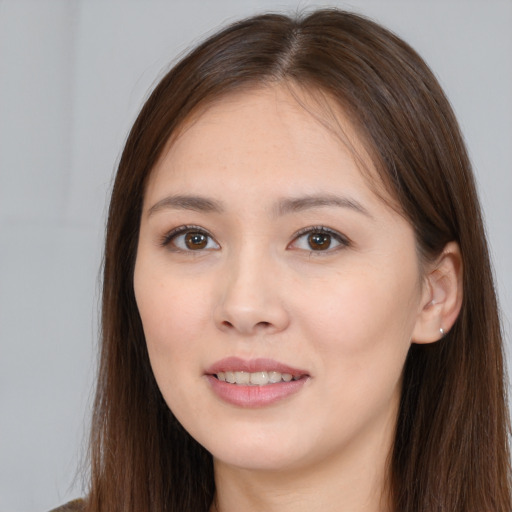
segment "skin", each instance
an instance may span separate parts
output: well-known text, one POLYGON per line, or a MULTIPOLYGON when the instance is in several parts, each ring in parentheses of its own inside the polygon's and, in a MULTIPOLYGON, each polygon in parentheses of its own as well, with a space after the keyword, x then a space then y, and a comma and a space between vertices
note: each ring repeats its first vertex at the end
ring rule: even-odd
MULTIPOLYGON (((191 435, 213 453, 217 493, 215 504, 220 512, 261 510, 386 511, 385 496, 386 463, 392 443, 400 393, 402 368, 412 340, 435 341, 439 336, 441 305, 448 295, 454 250, 447 252, 448 271, 439 271, 430 279, 418 260, 413 230, 408 221, 378 197, 344 143, 279 85, 233 95, 216 102, 189 123, 168 148, 152 171, 145 195, 134 278, 135 293, 144 328, 153 373, 169 407, 191 435), (245 359, 268 358, 307 371, 308 377, 298 392, 266 407, 246 408, 226 403, 215 394, 204 372, 215 362, 230 355, 245 359), (322 226, 332 230, 336 235, 319 234, 327 249, 312 248, 307 234, 296 235, 300 229, 322 226), (340 204, 303 204, 292 209, 289 200, 313 196, 344 198, 340 204), (192 225, 206 243, 187 246, 184 233, 168 236, 176 228, 192 225), (206 198, 219 207, 213 211, 198 201, 175 204, 165 199, 179 195, 206 198)), ((364 150, 343 113, 337 113, 339 121, 352 145, 365 161, 364 150)), ((364 162, 373 173, 371 162, 364 162)))

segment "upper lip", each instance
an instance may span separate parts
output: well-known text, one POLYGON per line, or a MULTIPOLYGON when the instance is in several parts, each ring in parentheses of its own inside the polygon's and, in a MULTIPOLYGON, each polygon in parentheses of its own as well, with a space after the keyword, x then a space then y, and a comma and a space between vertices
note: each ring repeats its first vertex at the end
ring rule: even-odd
POLYGON ((263 358, 250 359, 248 360, 237 357, 228 357, 218 361, 213 364, 206 370, 206 374, 213 375, 217 374, 220 372, 233 371, 231 372, 239 371, 250 372, 248 373, 275 371, 290 374, 294 377, 309 375, 307 371, 293 367, 271 359, 263 358))

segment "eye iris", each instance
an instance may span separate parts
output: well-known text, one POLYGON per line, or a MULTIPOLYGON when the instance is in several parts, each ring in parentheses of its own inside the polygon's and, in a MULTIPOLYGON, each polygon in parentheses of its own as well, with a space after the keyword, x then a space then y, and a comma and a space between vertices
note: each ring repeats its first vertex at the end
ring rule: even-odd
POLYGON ((185 239, 185 243, 188 249, 194 250, 201 249, 205 248, 207 244, 208 240, 207 241, 207 236, 201 233, 195 232, 191 232, 186 234, 185 239))
POLYGON ((311 248, 315 250, 325 250, 329 248, 331 243, 331 235, 324 233, 313 233, 308 236, 308 243, 311 248))

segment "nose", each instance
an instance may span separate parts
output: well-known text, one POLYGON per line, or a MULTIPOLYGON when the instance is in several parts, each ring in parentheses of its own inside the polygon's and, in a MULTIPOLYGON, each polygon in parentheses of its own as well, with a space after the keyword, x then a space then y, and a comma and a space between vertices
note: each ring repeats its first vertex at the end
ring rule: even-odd
POLYGON ((279 277, 279 270, 274 267, 269 260, 254 253, 246 257, 240 257, 235 261, 226 262, 226 269, 222 276, 222 282, 219 287, 219 297, 214 313, 214 317, 217 327, 223 331, 236 333, 246 336, 262 334, 273 334, 283 331, 289 324, 289 315, 284 302, 286 292, 279 277))

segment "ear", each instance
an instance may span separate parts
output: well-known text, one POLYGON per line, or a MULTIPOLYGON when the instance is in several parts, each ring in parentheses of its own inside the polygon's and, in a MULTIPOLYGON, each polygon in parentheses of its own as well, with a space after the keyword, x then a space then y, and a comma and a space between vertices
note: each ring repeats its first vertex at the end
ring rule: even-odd
POLYGON ((463 273, 462 259, 459 246, 456 242, 451 242, 446 245, 441 254, 433 263, 429 265, 425 276, 424 287, 420 308, 412 336, 412 342, 419 344, 431 343, 439 340, 449 331, 455 322, 460 311, 462 303, 463 291, 462 277, 463 273))

